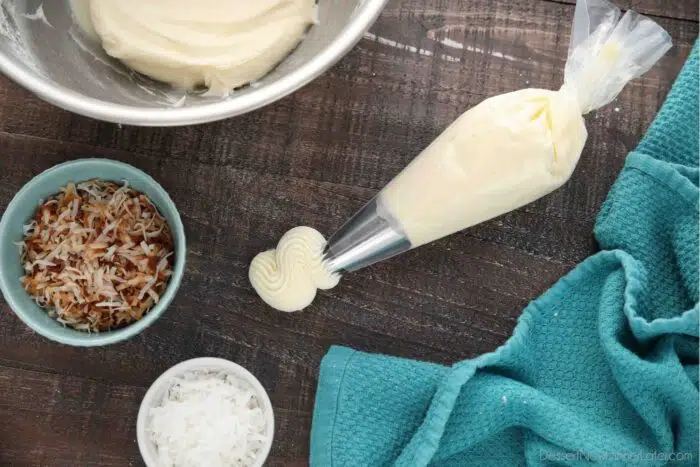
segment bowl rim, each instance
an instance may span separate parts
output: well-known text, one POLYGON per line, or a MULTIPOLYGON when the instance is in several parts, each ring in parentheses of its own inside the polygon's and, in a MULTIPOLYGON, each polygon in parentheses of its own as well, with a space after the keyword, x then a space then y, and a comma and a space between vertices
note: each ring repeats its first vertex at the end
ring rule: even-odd
MULTIPOLYGON (((137 335, 156 321, 170 305, 178 290, 184 274, 186 259, 186 239, 183 224, 177 207, 163 187, 147 173, 127 163, 103 158, 82 158, 61 163, 46 169, 24 184, 11 200, 0 219, 0 238, 5 235, 22 202, 33 185, 44 182, 51 174, 83 165, 118 167, 125 173, 141 177, 172 207, 174 224, 169 226, 174 239, 182 239, 175 243, 175 262, 172 275, 161 299, 142 319, 120 329, 98 333, 87 333, 76 331, 68 337, 48 332, 29 318, 28 314, 15 300, 10 291, 9 281, 17 278, 9 278, 5 268, 0 267, 0 291, 12 311, 29 327, 38 334, 46 338, 59 343, 73 346, 88 347, 113 344, 137 335)), ((0 258, 6 246, 6 242, 0 240, 0 258)), ((161 211, 161 206, 155 205, 161 211)))
POLYGON ((361 39, 363 35, 376 20, 388 0, 363 0, 357 7, 356 15, 329 45, 304 65, 278 80, 237 97, 196 107, 166 108, 137 107, 111 103, 82 95, 33 72, 12 60, 6 55, 0 54, 0 71, 47 102, 75 113, 105 121, 142 126, 174 126, 205 123, 235 116, 257 109, 284 97, 307 84, 325 71, 338 61, 361 39))
POLYGON ((235 362, 220 357, 199 357, 183 361, 171 367, 160 375, 151 385, 144 396, 139 407, 136 425, 137 442, 141 456, 147 467, 157 467, 157 460, 150 456, 147 447, 152 444, 146 433, 147 409, 153 407, 156 395, 174 376, 190 371, 209 368, 220 369, 225 372, 235 375, 250 384, 256 394, 261 400, 265 408, 263 412, 266 424, 269 428, 270 436, 268 441, 263 446, 258 456, 255 460, 254 466, 259 467, 263 465, 269 455, 275 434, 275 427, 274 412, 269 395, 258 379, 248 370, 235 362))

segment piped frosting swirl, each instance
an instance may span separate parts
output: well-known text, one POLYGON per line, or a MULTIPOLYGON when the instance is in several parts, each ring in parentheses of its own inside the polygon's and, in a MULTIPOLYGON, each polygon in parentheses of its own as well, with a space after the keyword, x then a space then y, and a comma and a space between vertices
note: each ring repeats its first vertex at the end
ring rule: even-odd
POLYGON ((327 271, 323 259, 323 252, 326 242, 322 234, 312 228, 303 226, 290 229, 280 240, 276 249, 266 251, 259 254, 252 261, 249 270, 249 278, 253 287, 261 298, 269 305, 281 311, 289 312, 301 310, 311 304, 316 295, 318 289, 330 289, 338 284, 341 275, 327 271))

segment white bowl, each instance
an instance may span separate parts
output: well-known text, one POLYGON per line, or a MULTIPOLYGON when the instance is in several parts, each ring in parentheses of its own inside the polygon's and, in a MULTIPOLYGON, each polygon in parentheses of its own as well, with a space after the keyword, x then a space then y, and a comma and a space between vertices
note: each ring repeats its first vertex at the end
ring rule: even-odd
POLYGON ((266 432, 268 441, 261 449, 254 465, 256 467, 262 466, 269 454, 274 434, 274 416, 269 396, 259 381, 249 371, 237 364, 221 358, 204 357, 184 361, 172 367, 161 375, 151 386, 144 397, 139 409, 137 421, 137 439, 140 452, 147 467, 159 467, 157 449, 147 434, 147 427, 148 411, 152 408, 160 405, 174 378, 188 372, 195 371, 218 371, 233 375, 248 383, 254 391, 262 407, 265 420, 266 432))

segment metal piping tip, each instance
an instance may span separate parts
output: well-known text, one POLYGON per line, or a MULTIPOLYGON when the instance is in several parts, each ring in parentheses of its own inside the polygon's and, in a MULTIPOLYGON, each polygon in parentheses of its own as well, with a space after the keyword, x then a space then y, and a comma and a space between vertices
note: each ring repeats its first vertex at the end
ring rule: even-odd
POLYGON ((338 230, 328 241, 324 251, 324 264, 329 272, 340 274, 357 270, 409 250, 411 245, 397 219, 385 208, 378 195, 368 203, 338 230))

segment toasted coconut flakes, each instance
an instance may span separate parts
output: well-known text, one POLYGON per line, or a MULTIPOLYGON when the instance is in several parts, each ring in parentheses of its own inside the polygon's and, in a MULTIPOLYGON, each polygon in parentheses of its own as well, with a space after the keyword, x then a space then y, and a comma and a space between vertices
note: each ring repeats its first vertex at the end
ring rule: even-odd
POLYGON ((159 295, 152 289, 154 288, 149 288, 148 287, 147 292, 151 297, 153 299, 154 303, 158 303, 159 299, 159 295))
POLYGON ((98 332, 127 325, 141 318, 162 296, 172 272, 173 241, 167 223, 147 197, 133 190, 125 183, 121 186, 108 182, 92 180, 75 185, 70 184, 60 190, 59 194, 40 204, 33 219, 24 227, 25 240, 17 243, 25 274, 20 279, 24 288, 40 306, 47 308, 48 314, 64 325, 89 332, 98 332))

